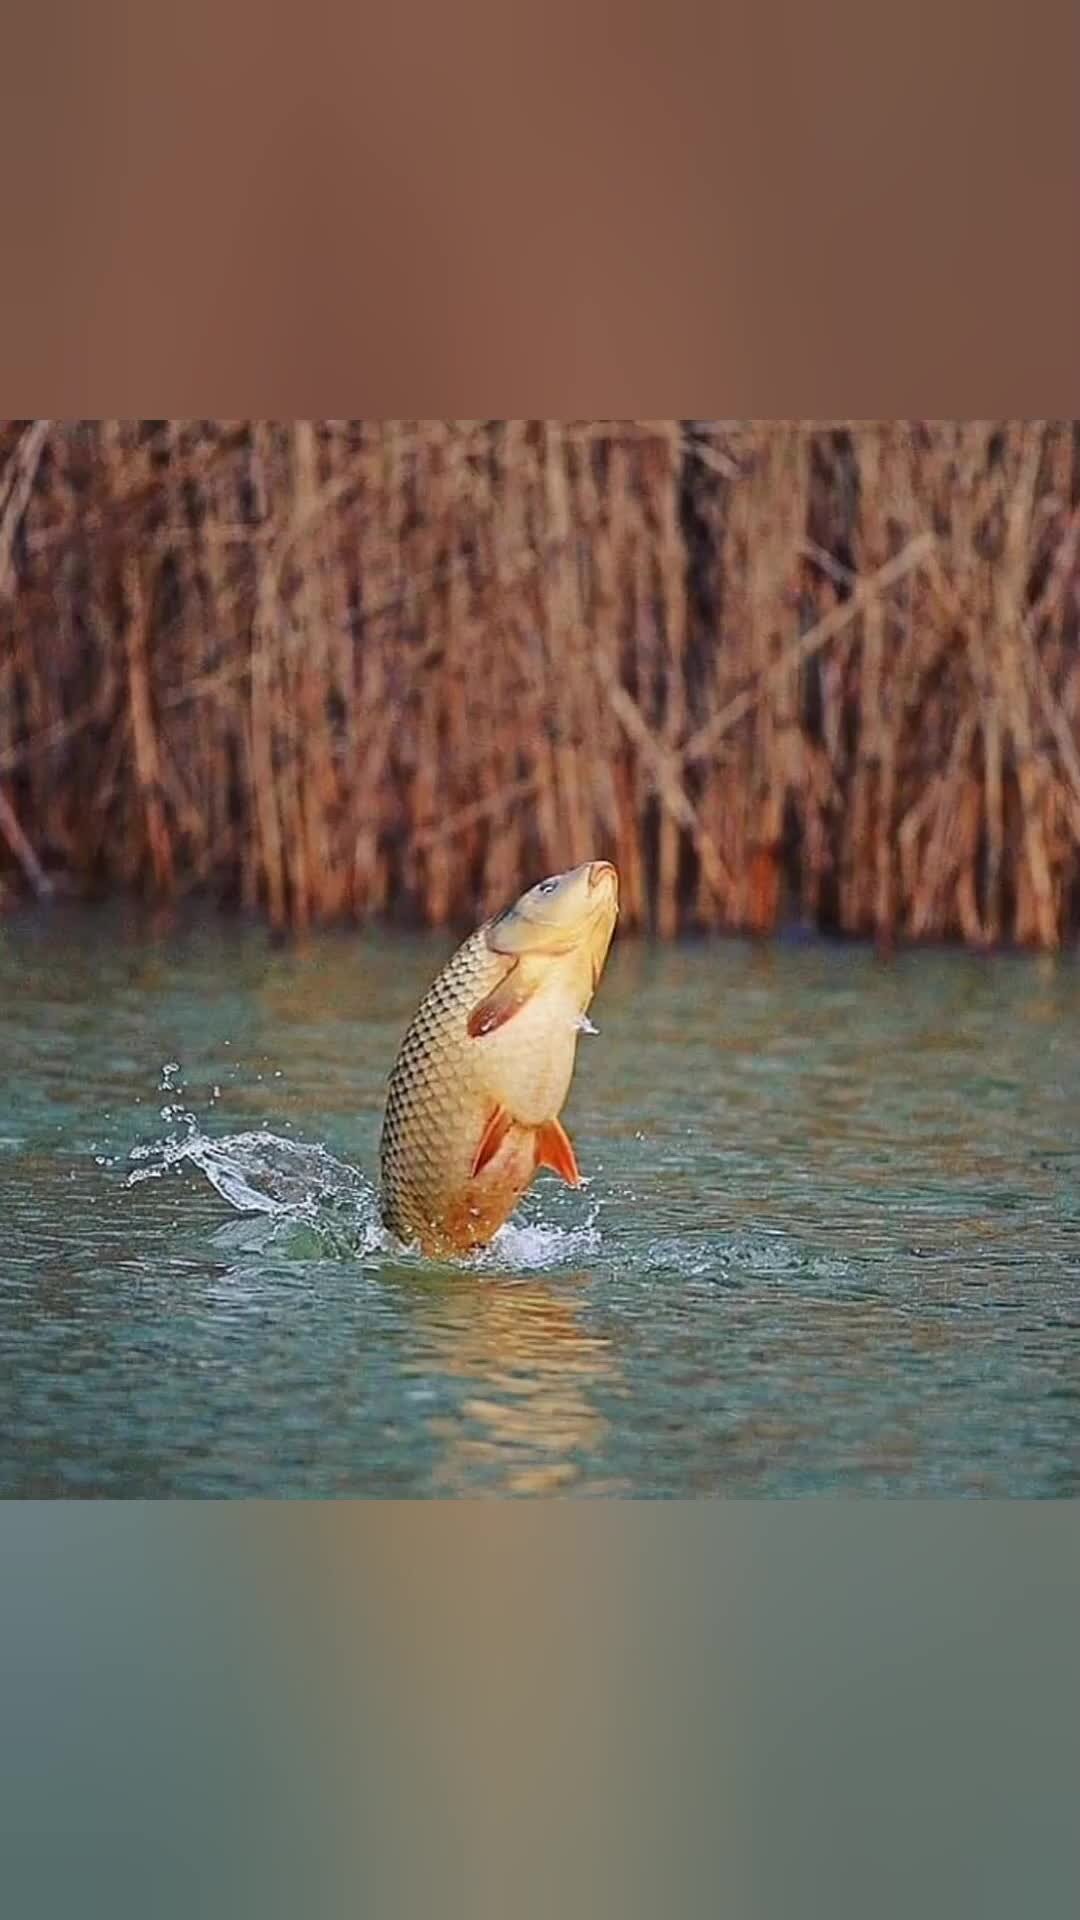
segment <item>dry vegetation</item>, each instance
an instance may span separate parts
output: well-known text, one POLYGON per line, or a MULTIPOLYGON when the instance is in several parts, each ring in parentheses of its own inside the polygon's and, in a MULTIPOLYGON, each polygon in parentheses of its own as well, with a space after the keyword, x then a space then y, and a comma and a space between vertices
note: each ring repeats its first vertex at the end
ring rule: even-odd
POLYGON ((594 854, 613 857, 622 873, 624 925, 770 928, 787 920, 874 936, 1060 945, 1080 924, 1080 651, 1077 644, 1080 435, 1071 423, 393 422, 20 422, 0 423, 0 894, 133 888, 167 900, 193 890, 265 910, 278 926, 381 914, 441 923, 495 907, 537 876, 594 854))

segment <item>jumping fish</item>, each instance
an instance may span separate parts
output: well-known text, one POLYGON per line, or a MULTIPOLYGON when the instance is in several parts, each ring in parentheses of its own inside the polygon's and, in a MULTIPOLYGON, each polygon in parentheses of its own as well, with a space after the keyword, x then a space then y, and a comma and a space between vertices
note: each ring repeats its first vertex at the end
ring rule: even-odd
POLYGON ((509 1216, 540 1166, 550 1168, 575 1187, 581 1180, 573 1147, 558 1118, 569 1091, 579 1033, 606 959, 618 913, 618 876, 612 864, 597 859, 540 882, 469 936, 430 987, 405 1035, 390 1077, 380 1148, 382 1216, 392 1233, 430 1254, 463 1253, 488 1241, 509 1216))

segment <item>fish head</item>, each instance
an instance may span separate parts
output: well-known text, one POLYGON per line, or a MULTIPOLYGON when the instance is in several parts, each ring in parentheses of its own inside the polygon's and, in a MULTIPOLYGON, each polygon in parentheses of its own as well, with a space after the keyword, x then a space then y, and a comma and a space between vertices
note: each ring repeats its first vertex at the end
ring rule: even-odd
POLYGON ((603 860, 593 860, 539 882, 523 894, 514 904, 487 924, 486 940, 493 951, 509 955, 542 954, 561 955, 586 947, 591 955, 594 986, 604 964, 618 914, 618 874, 612 863, 603 860))

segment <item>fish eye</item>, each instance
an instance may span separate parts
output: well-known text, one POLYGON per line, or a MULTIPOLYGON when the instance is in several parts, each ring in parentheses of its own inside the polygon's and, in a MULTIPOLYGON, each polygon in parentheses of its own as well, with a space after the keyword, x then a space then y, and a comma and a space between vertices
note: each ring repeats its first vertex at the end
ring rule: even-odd
POLYGON ((558 878, 550 878, 537 885, 537 892, 542 895, 547 895, 554 891, 558 884, 558 878))

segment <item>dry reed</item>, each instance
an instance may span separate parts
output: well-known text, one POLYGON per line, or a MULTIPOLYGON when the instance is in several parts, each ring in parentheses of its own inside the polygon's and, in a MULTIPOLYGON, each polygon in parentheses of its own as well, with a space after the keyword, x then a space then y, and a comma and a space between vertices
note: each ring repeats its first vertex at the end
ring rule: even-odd
POLYGON ((409 422, 0 422, 0 895, 130 888, 167 901, 192 890, 265 911, 277 927, 381 915, 440 924, 494 908, 534 877, 597 853, 622 871, 624 923, 672 935, 689 927, 768 930, 790 921, 852 934, 1059 946, 1080 923, 1080 434, 1072 423, 409 422))

